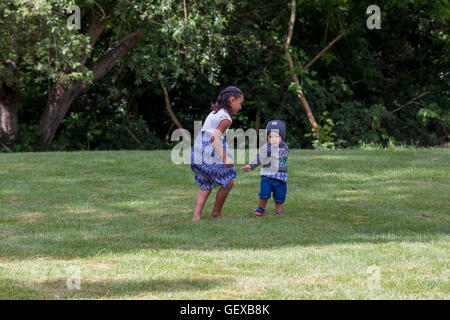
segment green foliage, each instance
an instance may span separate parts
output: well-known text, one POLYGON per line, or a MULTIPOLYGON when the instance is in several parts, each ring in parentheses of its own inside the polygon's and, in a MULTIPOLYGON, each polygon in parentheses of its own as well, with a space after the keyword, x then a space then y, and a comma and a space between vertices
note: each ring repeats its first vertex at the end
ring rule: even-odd
POLYGON ((148 16, 157 17, 161 22, 159 27, 152 28, 151 32, 146 33, 140 44, 133 53, 127 65, 135 74, 137 84, 150 82, 157 78, 169 83, 169 87, 173 88, 180 79, 190 82, 196 81, 201 77, 205 77, 212 86, 218 85, 217 78, 221 70, 219 61, 227 56, 227 49, 223 32, 228 24, 227 14, 231 13, 234 9, 233 3, 229 1, 205 1, 190 3, 188 1, 187 18, 183 14, 183 1, 165 1, 150 4, 145 2, 137 10, 146 13, 141 17, 144 22, 148 22, 148 16))
POLYGON ((167 148, 168 147, 149 130, 148 125, 141 117, 135 118, 129 118, 119 109, 107 118, 103 118, 96 121, 89 116, 82 113, 71 113, 64 121, 62 127, 62 131, 58 138, 52 146, 52 150, 56 151, 89 150, 110 150, 135 149, 150 150, 167 148))
POLYGON ((313 137, 312 145, 314 149, 322 150, 325 149, 335 149, 336 146, 335 141, 336 133, 333 132, 335 125, 332 119, 327 117, 330 114, 326 111, 322 114, 320 123, 317 129, 320 133, 319 136, 313 128, 310 133, 305 134, 305 137, 313 137))
POLYGON ((157 138, 147 122, 142 116, 134 114, 129 110, 130 93, 125 89, 119 90, 111 84, 105 83, 106 84, 96 86, 74 106, 73 111, 64 120, 61 126, 59 136, 52 146, 52 150, 59 150, 63 151, 76 150, 105 150, 138 149, 145 150, 164 149, 169 147, 166 143, 157 138))
POLYGON ((65 82, 80 79, 90 80, 90 75, 87 68, 81 66, 79 62, 80 56, 89 50, 89 38, 67 27, 67 21, 68 15, 64 15, 64 10, 74 3, 74 1, 62 0, 39 1, 23 0, 5 0, 0 3, 0 62, 10 61, 8 64, 0 63, 0 72, 9 84, 13 84, 22 88, 28 83, 38 83, 42 81, 61 81, 65 82), (74 72, 66 72, 70 69, 74 72))
POLYGON ((38 150, 37 146, 39 145, 39 138, 41 133, 40 130, 39 125, 35 124, 28 124, 22 123, 19 127, 19 134, 17 138, 15 143, 12 148, 14 152, 30 152, 38 150))
POLYGON ((54 149, 69 150, 79 149, 167 148, 166 140, 174 126, 165 109, 161 83, 167 87, 174 111, 184 127, 193 132, 193 120, 204 120, 222 87, 234 84, 243 90, 245 97, 242 111, 234 118, 233 126, 245 129, 256 126, 256 113, 260 112, 260 128, 272 117, 286 121, 288 129, 287 141, 291 147, 312 148, 348 148, 371 145, 384 147, 408 145, 433 146, 449 142, 450 120, 450 92, 449 88, 450 40, 448 33, 449 14, 448 1, 384 0, 379 2, 382 14, 381 30, 366 29, 366 9, 373 2, 327 0, 297 1, 297 14, 290 50, 301 85, 293 85, 283 48, 289 24, 288 1, 220 0, 186 1, 187 18, 182 0, 136 1, 119 0, 108 21, 105 31, 94 48, 90 48, 85 34, 94 14, 110 11, 113 1, 80 1, 83 22, 81 30, 68 30, 62 9, 75 2, 62 0, 42 1, 7 0, 0 2, 0 80, 18 86, 23 97, 20 115, 21 125, 15 148, 19 150, 34 150, 37 122, 45 105, 50 85, 56 81, 91 80, 92 75, 85 66, 79 66, 80 55, 92 53, 87 65, 101 58, 107 50, 126 35, 140 27, 145 30, 139 43, 101 82, 76 100, 58 135, 54 149), (296 92, 300 87, 303 91, 323 131, 322 137, 315 137, 296 92), (347 33, 307 70, 304 66, 341 32, 341 24, 347 33), (127 130, 126 125, 141 143, 137 143, 127 130))

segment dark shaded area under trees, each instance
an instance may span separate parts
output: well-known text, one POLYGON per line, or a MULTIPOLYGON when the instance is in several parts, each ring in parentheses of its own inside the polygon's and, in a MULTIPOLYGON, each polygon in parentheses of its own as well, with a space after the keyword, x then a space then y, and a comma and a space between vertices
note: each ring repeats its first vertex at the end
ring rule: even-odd
POLYGON ((16 1, 8 0, 0 4, 1 29, 0 52, 0 112, 2 135, 1 151, 148 149, 164 149, 175 145, 170 140, 170 133, 179 126, 193 132, 194 119, 203 121, 221 89, 229 85, 239 86, 245 94, 245 101, 241 112, 234 118, 233 128, 264 128, 266 121, 272 118, 285 119, 288 129, 287 140, 291 147, 304 148, 358 147, 365 143, 383 146, 402 144, 422 146, 439 146, 448 143, 450 127, 449 20, 450 14, 449 1, 377 1, 381 10, 381 29, 369 30, 365 24, 370 15, 365 12, 373 1, 353 1, 323 0, 297 1, 293 11, 292 1, 147 1, 80 1, 82 25, 80 30, 67 30, 65 24, 68 17, 61 9, 70 5, 71 1, 47 1, 48 9, 34 9, 16 1), (62 111, 56 107, 55 116, 47 116, 60 91, 75 89, 76 93, 62 111), (307 100, 319 128, 315 131, 305 111, 301 95, 307 100), (295 17, 288 49, 286 40, 293 13, 295 17), (43 26, 42 20, 53 18, 50 24, 43 26), (44 126, 50 123, 54 130, 47 132, 44 126), (298 85, 293 80, 293 74, 298 78, 298 85))

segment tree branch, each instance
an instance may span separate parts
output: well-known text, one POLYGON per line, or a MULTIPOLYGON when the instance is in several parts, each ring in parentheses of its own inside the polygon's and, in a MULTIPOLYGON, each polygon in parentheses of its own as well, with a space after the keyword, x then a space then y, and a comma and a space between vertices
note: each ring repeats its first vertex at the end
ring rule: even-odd
POLYGON ((119 59, 125 55, 131 49, 135 46, 140 39, 142 30, 141 28, 129 34, 116 43, 114 47, 107 50, 105 54, 90 67, 91 71, 93 71, 94 75, 93 81, 95 82, 102 78, 108 71, 112 69, 119 59))
MULTIPOLYGON (((179 129, 183 129, 182 125, 181 124, 173 111, 171 107, 171 106, 167 89, 162 80, 160 78, 160 84, 164 92, 165 104, 167 111, 173 122, 179 129)), ((190 137, 186 136, 184 131, 183 130, 182 134, 185 140, 186 141, 190 141, 190 137)), ((157 73, 160 75, 161 75, 161 73, 157 73)))
POLYGON ((94 4, 97 5, 98 8, 102 11, 102 15, 101 20, 104 20, 106 17, 105 11, 103 9, 95 0, 93 0, 94 4))
POLYGON ((327 18, 326 28, 325 33, 323 44, 324 46, 327 40, 328 31, 330 16, 330 11, 328 11, 327 18))
POLYGON ((342 30, 342 32, 333 40, 324 48, 304 67, 307 69, 310 67, 327 51, 342 37, 346 34, 346 30, 342 30))
POLYGON ((413 103, 415 103, 415 101, 426 95, 430 93, 430 91, 428 91, 414 98, 408 102, 402 105, 398 105, 400 106, 396 109, 390 112, 393 113, 394 113, 409 105, 413 103))
POLYGON ((141 142, 126 125, 122 126, 125 128, 127 132, 139 145, 145 149, 147 149, 141 142))
MULTIPOLYGON (((334 39, 324 48, 304 67, 307 69, 313 65, 323 54, 327 51, 342 37, 346 34, 345 26, 342 22, 341 17, 339 13, 340 12, 336 10, 336 14, 338 18, 338 21, 341 32, 338 36, 334 39)), ((327 30, 328 28, 328 19, 327 21, 327 30)))
MULTIPOLYGON (((87 31, 86 34, 89 38, 91 48, 94 48, 98 40, 103 32, 106 25, 107 20, 110 16, 110 14, 107 18, 106 15, 103 9, 99 6, 97 2, 93 2, 100 8, 102 12, 102 16, 100 17, 94 17, 92 22, 87 31)), ((88 56, 87 51, 83 56, 81 62, 82 66, 83 65, 87 62, 88 56)), ((115 9, 113 8, 117 5, 117 1, 118 0, 114 1, 113 6, 111 10, 115 9)))
POLYGON ((284 48, 286 52, 287 50, 288 52, 289 48, 293 34, 293 30, 295 22, 295 15, 296 5, 295 1, 292 1, 290 5, 291 9, 290 23, 288 29, 288 33, 284 48))

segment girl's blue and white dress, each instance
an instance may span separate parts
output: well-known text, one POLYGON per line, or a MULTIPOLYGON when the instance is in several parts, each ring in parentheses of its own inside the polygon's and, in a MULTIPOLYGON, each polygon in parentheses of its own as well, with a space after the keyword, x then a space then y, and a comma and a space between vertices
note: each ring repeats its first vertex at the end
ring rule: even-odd
MULTIPOLYGON (((200 132, 197 136, 194 143, 191 154, 191 168, 195 175, 195 182, 199 185, 201 190, 210 190, 217 186, 226 187, 232 179, 236 178, 236 173, 235 166, 227 168, 217 153, 211 140, 212 135, 221 121, 226 119, 232 121, 230 116, 227 111, 222 108, 217 113, 211 112, 206 119, 200 132)), ((225 140, 224 137, 228 129, 221 138, 223 147, 228 157, 232 158, 225 140)))

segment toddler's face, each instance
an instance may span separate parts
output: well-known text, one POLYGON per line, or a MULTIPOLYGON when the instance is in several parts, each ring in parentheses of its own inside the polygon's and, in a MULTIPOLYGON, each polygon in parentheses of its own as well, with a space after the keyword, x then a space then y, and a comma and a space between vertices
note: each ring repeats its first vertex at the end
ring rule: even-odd
POLYGON ((230 104, 233 114, 233 115, 240 111, 242 107, 243 106, 241 106, 244 100, 244 96, 241 96, 237 98, 233 97, 230 98, 230 104))
POLYGON ((268 135, 268 142, 272 145, 278 146, 282 142, 282 138, 278 133, 271 131, 268 135))

